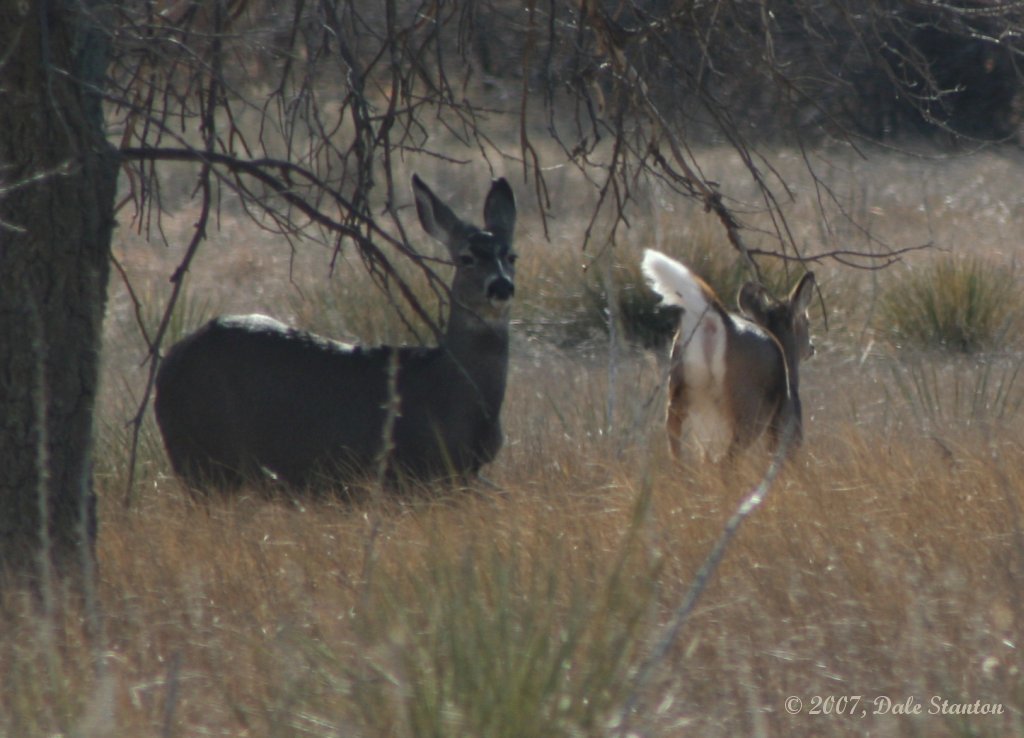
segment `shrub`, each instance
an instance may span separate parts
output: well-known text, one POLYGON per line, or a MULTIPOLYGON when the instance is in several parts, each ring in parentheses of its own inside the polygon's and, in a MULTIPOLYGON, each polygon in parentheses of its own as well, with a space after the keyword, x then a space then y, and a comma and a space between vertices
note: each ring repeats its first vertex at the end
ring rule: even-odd
POLYGON ((490 540, 468 543, 466 550, 451 552, 441 540, 428 546, 429 558, 421 568, 412 562, 393 573, 378 570, 366 596, 367 616, 355 615, 363 652, 370 654, 360 670, 344 669, 345 654, 318 649, 309 653, 311 666, 329 690, 324 696, 328 705, 341 699, 362 706, 365 735, 466 736, 575 736, 600 734, 618 706, 627 700, 643 637, 651 626, 651 604, 658 573, 635 546, 637 539, 627 534, 618 565, 594 584, 572 580, 559 565, 558 542, 534 541, 532 545, 552 544, 551 554, 533 562, 521 553, 527 546, 514 545, 504 552, 490 540), (647 577, 622 576, 632 563, 647 568, 647 577))
POLYGON ((991 265, 978 258, 944 257, 925 267, 909 271, 883 294, 879 310, 880 328, 893 342, 965 353, 971 353, 998 346, 1004 339, 1020 309, 1020 299, 1017 294, 1014 269, 991 265))
POLYGON ((609 327, 609 293, 614 295, 617 317, 626 341, 647 347, 661 346, 672 336, 677 322, 676 311, 663 309, 659 306, 660 298, 647 285, 637 263, 615 263, 610 274, 611 288, 599 274, 599 270, 591 270, 584 279, 575 316, 577 332, 581 334, 607 334, 609 327))

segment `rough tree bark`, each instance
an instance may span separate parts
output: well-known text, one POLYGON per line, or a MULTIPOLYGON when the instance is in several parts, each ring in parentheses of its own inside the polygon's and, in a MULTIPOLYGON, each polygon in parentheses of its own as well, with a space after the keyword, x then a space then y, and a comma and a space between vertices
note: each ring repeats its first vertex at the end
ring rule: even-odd
POLYGON ((96 525, 90 461, 94 404, 97 392, 101 324, 107 287, 117 164, 105 139, 99 93, 105 75, 106 43, 95 13, 100 5, 89 0, 0 0, 0 573, 36 582, 50 573, 73 574, 92 559, 96 525))

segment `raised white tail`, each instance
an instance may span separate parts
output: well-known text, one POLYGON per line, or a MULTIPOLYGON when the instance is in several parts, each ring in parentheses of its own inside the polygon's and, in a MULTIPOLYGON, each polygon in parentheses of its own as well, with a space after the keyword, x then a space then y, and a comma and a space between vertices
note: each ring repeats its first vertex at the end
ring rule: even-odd
POLYGON ((739 452, 767 431, 774 448, 789 424, 792 428, 792 445, 798 445, 802 436, 802 415, 799 397, 799 362, 814 353, 809 337, 807 312, 814 289, 814 275, 807 272, 784 302, 773 299, 763 288, 749 281, 741 288, 738 300, 746 317, 727 311, 712 289, 686 266, 655 250, 646 250, 641 266, 653 289, 662 296, 665 304, 682 307, 679 327, 672 345, 667 427, 672 453, 679 457, 684 430, 688 429, 700 451, 715 460, 739 452))

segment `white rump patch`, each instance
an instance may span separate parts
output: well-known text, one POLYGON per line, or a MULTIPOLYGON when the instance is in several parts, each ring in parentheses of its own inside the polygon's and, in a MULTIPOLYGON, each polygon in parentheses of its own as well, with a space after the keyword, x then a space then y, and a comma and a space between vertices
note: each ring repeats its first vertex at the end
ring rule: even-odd
POLYGON ((663 297, 664 304, 680 306, 683 310, 673 352, 682 368, 687 387, 688 409, 685 433, 689 434, 701 452, 717 460, 726 453, 734 437, 733 423, 726 397, 725 369, 728 328, 721 312, 713 303, 709 288, 686 266, 657 251, 646 250, 641 267, 652 288, 663 297))
POLYGON ((696 320, 687 321, 684 313, 678 340, 681 344, 681 358, 689 402, 688 417, 689 431, 700 450, 716 461, 725 454, 734 437, 733 422, 726 397, 725 376, 725 361, 727 338, 727 329, 721 315, 716 311, 710 310, 696 320))

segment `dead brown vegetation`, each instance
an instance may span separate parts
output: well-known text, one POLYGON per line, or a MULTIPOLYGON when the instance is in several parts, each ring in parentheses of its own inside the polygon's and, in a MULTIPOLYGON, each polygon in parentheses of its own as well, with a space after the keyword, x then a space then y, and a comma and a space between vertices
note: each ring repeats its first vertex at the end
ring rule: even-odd
MULTIPOLYGON (((974 405, 954 402, 952 393, 979 392, 978 377, 1020 364, 1015 345, 949 369, 945 358, 895 348, 874 330, 871 296, 901 276, 895 271, 853 277, 838 271, 821 275, 830 328, 811 310, 819 354, 804 367, 805 447, 739 534, 668 654, 637 682, 637 672, 663 633, 725 522, 763 471, 764 457, 752 452, 733 470, 670 464, 662 431, 663 357, 598 339, 568 349, 546 339, 537 321, 517 332, 505 416, 508 444, 485 473, 496 486, 439 499, 356 504, 241 499, 203 507, 189 502, 148 429, 134 507, 122 507, 126 458, 123 421, 133 408, 145 348, 134 333, 130 300, 117 294, 110 306, 100 465, 100 573, 95 606, 68 599, 48 618, 14 593, 6 595, 0 653, 0 734, 135 735, 614 735, 625 727, 644 735, 1008 735, 1021 733, 1020 580, 1024 559, 1020 490, 1024 487, 1021 421, 1015 412, 999 416, 995 394, 974 405), (909 378, 915 361, 933 368, 939 408, 893 377, 909 378), (928 715, 933 695, 955 704, 1000 705, 1002 715, 928 715), (808 715, 816 697, 860 696, 857 715, 808 715), (923 707, 920 716, 892 713, 910 699, 923 707), (804 701, 799 715, 786 714, 790 695, 804 701)), ((998 188, 1018 165, 986 155, 947 162, 948 171, 973 172, 979 184, 956 178, 939 187, 926 162, 890 159, 869 172, 835 158, 837 178, 864 177, 862 207, 891 238, 911 238, 921 217, 942 247, 974 250, 994 263, 1015 258, 1017 246, 1007 235, 1024 213, 1016 193, 998 188)), ((293 321, 319 312, 317 254, 295 263, 288 282, 288 254, 256 234, 241 241, 223 234, 202 257, 209 260, 188 288, 195 301, 213 291, 220 309, 264 309, 293 321)), ((570 218, 548 246, 526 219, 518 235, 523 316, 560 318, 548 308, 565 303, 582 257, 570 247, 575 224, 570 218)), ((637 258, 643 245, 714 251, 715 229, 700 226, 701 215, 653 213, 618 260, 637 258)), ((157 286, 175 254, 125 242, 123 262, 139 281, 157 286)), ((405 329, 385 311, 376 321, 338 330, 358 334, 369 324, 383 341, 405 329)), ((339 294, 368 299, 352 279, 339 294)), ((793 221, 815 232, 796 204, 793 221)))

